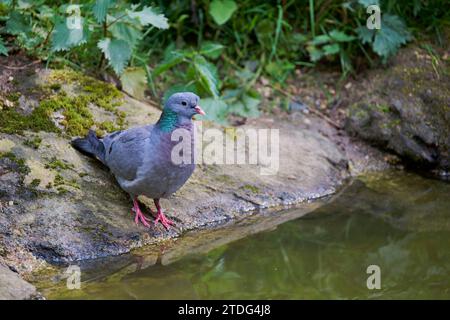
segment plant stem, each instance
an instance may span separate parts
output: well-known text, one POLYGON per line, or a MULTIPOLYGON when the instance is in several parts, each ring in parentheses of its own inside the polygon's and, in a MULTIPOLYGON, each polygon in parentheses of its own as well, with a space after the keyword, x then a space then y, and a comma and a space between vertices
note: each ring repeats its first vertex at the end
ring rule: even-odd
MULTIPOLYGON (((106 17, 103 23, 103 35, 106 39, 107 35, 108 25, 107 26, 106 17)), ((98 67, 99 72, 102 68, 104 60, 104 54, 102 51, 101 54, 100 60, 98 66, 98 67)))
POLYGON ((283 19, 283 9, 279 4, 278 7, 278 15, 276 29, 274 43, 273 41, 271 53, 269 57, 269 61, 273 61, 272 60, 276 52, 278 42, 280 33, 281 31, 281 26, 283 19))
MULTIPOLYGON (((108 28, 115 23, 123 18, 128 14, 126 13, 118 17, 108 25, 107 24, 107 28, 108 28)), ((106 18, 104 23, 106 24, 106 18)))
POLYGON ((312 36, 314 39, 315 35, 315 24, 314 7, 314 0, 309 0, 310 18, 311 30, 312 36))

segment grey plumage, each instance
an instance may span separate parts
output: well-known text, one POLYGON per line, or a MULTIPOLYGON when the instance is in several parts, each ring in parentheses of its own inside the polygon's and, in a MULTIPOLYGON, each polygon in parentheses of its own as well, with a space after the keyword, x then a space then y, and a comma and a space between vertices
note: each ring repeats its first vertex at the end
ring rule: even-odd
POLYGON ((193 115, 204 112, 198 107, 199 97, 192 93, 178 93, 168 99, 160 119, 156 124, 133 128, 126 130, 114 132, 100 139, 96 137, 94 132, 90 131, 86 138, 76 139, 71 143, 74 147, 84 153, 97 158, 109 168, 116 178, 120 186, 133 197, 143 195, 155 199, 168 197, 182 186, 193 173, 195 166, 193 162, 194 139, 193 135, 194 127, 191 119, 193 115), (178 128, 182 128, 191 132, 191 164, 173 164, 171 158, 172 147, 179 142, 171 140, 171 133, 178 128))

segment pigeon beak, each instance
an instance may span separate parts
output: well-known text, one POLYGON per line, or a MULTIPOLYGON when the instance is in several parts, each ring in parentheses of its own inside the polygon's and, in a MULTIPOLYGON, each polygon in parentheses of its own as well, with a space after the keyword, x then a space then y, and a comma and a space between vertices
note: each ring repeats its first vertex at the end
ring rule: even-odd
POLYGON ((206 115, 206 114, 201 107, 197 105, 194 109, 195 109, 196 113, 200 114, 201 115, 206 115))

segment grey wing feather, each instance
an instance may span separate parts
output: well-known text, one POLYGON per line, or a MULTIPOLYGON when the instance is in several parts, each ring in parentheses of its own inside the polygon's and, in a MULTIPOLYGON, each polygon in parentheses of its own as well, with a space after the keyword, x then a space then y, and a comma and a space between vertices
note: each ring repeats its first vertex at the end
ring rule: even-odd
POLYGON ((150 137, 153 126, 145 126, 143 127, 133 128, 123 131, 114 132, 108 135, 103 138, 103 143, 105 147, 105 159, 106 163, 114 175, 122 179, 131 181, 135 179, 138 169, 142 165, 146 148, 150 148, 150 137))

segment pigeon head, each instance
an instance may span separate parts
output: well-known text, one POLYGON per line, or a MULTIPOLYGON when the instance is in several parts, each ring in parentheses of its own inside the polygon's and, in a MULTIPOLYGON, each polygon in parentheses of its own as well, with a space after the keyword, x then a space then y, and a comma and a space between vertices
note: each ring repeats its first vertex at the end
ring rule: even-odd
POLYGON ((198 104, 200 98, 196 94, 189 92, 182 92, 174 94, 169 98, 165 104, 164 111, 170 111, 176 113, 178 117, 191 119, 195 114, 205 115, 205 113, 202 109, 198 104))

